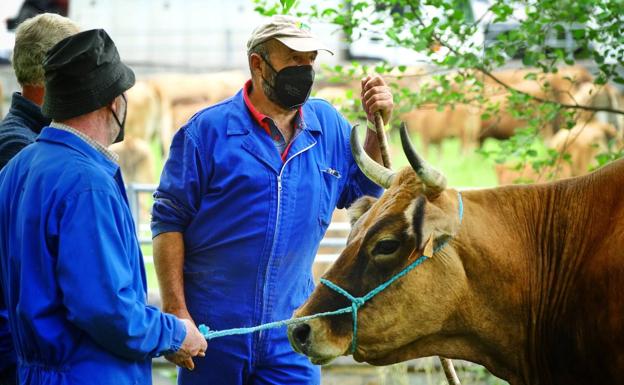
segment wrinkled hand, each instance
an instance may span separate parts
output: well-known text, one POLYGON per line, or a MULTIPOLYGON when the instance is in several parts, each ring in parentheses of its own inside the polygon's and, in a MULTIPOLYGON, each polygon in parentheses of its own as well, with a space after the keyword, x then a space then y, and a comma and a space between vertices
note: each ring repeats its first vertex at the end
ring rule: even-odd
POLYGON ((178 366, 185 368, 189 370, 193 370, 195 366, 192 358, 197 356, 200 357, 204 357, 207 346, 207 341, 199 331, 192 320, 185 318, 180 320, 185 324, 186 330, 186 335, 181 347, 177 352, 165 356, 166 359, 178 366))
POLYGON ((369 121, 375 124, 374 113, 380 111, 384 124, 388 124, 390 120, 392 112, 394 106, 392 93, 382 77, 376 74, 377 75, 364 77, 361 82, 361 97, 362 105, 369 121))

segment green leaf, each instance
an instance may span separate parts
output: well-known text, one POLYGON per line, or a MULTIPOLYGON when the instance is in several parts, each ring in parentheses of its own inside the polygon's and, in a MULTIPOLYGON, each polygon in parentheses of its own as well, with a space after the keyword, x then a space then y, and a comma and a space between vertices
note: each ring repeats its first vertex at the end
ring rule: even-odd
POLYGON ((529 72, 531 73, 527 73, 524 77, 524 79, 529 80, 537 80, 537 73, 533 72, 529 72))

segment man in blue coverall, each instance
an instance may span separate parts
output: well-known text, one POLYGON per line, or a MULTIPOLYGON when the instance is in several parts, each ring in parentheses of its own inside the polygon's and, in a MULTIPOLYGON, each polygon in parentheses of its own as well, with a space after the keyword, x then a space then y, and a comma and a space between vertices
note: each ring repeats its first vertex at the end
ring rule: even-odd
POLYGON ((121 62, 113 42, 103 30, 90 30, 73 35, 58 42, 47 54, 44 63, 46 91, 42 110, 53 122, 43 129, 36 142, 23 149, 0 173, 0 310, 7 310, 18 362, 18 379, 21 384, 151 384, 151 358, 162 354, 171 355, 176 361, 183 362, 203 353, 208 344, 191 321, 179 319, 146 304, 146 281, 143 263, 119 168, 114 154, 106 149, 110 144, 122 139, 126 110, 125 92, 134 84, 134 72, 121 62))
POLYGON ((18 82, 22 91, 13 93, 10 110, 0 124, 0 170, 4 167, 8 161, 27 145, 33 143, 42 128, 50 123, 49 119, 42 115, 41 108, 45 91, 44 82, 43 60, 48 50, 61 40, 76 33, 80 30, 77 24, 67 18, 54 14, 46 13, 34 17, 23 22, 16 31, 12 60, 12 65, 18 82))
MULTIPOLYGON (((217 330, 251 326, 288 318, 313 290, 311 267, 319 244, 330 222, 334 208, 348 206, 361 195, 380 195, 380 189, 362 174, 352 158, 349 143, 350 125, 328 102, 318 99, 308 99, 314 78, 313 66, 318 50, 327 50, 310 32, 304 22, 285 16, 275 16, 254 31, 247 44, 251 78, 234 97, 198 112, 175 134, 155 197, 152 225, 155 260, 164 310, 217 330)), ((284 327, 259 333, 219 338, 210 342, 206 355, 193 372, 180 370, 180 384, 242 385, 269 384, 319 384, 321 371, 304 357, 292 352, 284 327)), ((387 123, 393 107, 392 96, 381 78, 377 76, 362 80, 362 104, 370 119, 379 110, 387 123)), ((367 153, 379 161, 380 155, 375 133, 369 130, 366 142, 367 153)))
MULTIPOLYGON (((42 114, 40 106, 43 102, 44 89, 43 59, 48 50, 61 40, 78 32, 79 28, 74 22, 67 18, 55 14, 45 13, 24 21, 16 31, 12 60, 12 65, 18 82, 21 88, 21 92, 13 92, 10 110, 0 123, 0 170, 22 149, 33 142, 43 127, 49 124, 50 120, 42 114)), ((13 385, 17 384, 16 371, 16 358, 8 322, 8 311, 0 309, 0 385, 13 385)))

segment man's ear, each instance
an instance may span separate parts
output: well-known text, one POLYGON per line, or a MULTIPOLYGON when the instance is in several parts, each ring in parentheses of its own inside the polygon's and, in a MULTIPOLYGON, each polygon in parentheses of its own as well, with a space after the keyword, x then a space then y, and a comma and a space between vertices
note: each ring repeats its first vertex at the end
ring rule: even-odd
POLYGON ((261 71, 261 65, 263 60, 262 59, 259 54, 255 53, 252 53, 249 58, 249 65, 252 73, 256 73, 260 71, 261 71))
POLYGON ((364 196, 353 203, 348 209, 348 214, 351 227, 360 219, 360 217, 368 211, 377 200, 378 199, 368 196, 364 196))
POLYGON ((108 108, 117 114, 119 113, 120 103, 119 105, 118 99, 122 98, 120 97, 122 96, 117 96, 108 104, 108 108))

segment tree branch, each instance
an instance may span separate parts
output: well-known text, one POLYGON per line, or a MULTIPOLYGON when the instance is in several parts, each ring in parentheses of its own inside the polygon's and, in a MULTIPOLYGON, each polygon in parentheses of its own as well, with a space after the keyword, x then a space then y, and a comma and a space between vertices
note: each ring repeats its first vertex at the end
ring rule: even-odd
MULTIPOLYGON (((477 64, 474 68, 482 73, 509 91, 512 91, 527 96, 533 100, 543 103, 549 103, 558 104, 561 108, 568 109, 579 109, 596 112, 604 111, 624 115, 624 111, 608 107, 597 107, 574 104, 568 104, 553 100, 544 99, 519 90, 503 82, 483 66, 477 64)), ((461 56, 461 53, 455 49, 437 34, 433 31, 432 36, 438 43, 446 48, 455 55, 461 56)), ((416 19, 421 27, 425 28, 426 25, 416 10, 413 3, 410 0, 409 5, 416 19)))

